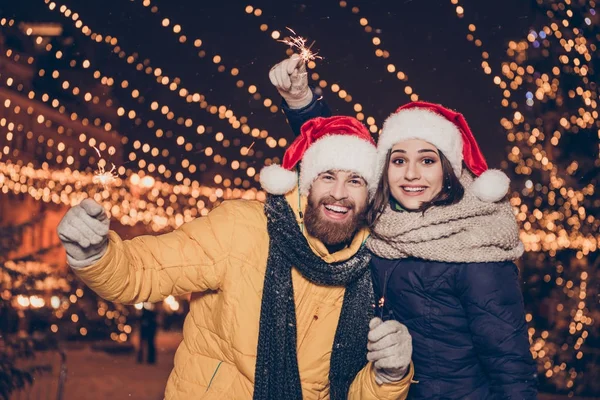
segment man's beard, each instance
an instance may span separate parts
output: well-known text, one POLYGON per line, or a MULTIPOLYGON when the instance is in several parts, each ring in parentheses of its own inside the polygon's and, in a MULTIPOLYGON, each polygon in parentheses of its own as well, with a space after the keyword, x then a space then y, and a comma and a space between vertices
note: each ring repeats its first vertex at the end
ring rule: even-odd
POLYGON ((356 209, 355 203, 348 199, 338 201, 329 196, 316 200, 309 196, 308 201, 304 215, 304 224, 309 234, 323 242, 325 245, 334 246, 350 242, 358 230, 366 225, 366 205, 361 209, 356 209), (327 219, 325 216, 321 215, 320 206, 325 204, 332 205, 334 204, 349 208, 352 213, 352 217, 346 220, 339 222, 327 219))

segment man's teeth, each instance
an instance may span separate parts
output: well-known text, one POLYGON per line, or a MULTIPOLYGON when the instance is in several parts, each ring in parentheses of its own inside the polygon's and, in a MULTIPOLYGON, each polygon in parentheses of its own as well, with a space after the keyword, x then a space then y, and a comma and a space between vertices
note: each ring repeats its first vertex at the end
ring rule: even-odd
POLYGON ((404 190, 410 192, 420 192, 425 190, 427 188, 423 187, 403 187, 404 190))
POLYGON ((325 205, 325 208, 328 210, 338 213, 346 213, 350 210, 348 208, 340 206, 332 205, 325 205))

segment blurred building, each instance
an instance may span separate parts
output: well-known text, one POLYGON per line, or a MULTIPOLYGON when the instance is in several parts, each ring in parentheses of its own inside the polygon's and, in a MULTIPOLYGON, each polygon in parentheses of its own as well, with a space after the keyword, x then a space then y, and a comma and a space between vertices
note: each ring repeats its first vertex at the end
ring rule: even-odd
MULTIPOLYGON (((98 161, 94 149, 89 146, 88 137, 94 137, 98 148, 102 150, 113 149, 115 159, 122 158, 122 145, 121 138, 114 129, 117 122, 105 108, 114 102, 109 91, 94 84, 90 85, 80 77, 78 69, 58 59, 49 52, 54 46, 68 47, 74 40, 65 34, 61 25, 54 23, 18 23, 3 19, 4 25, 0 35, 0 160, 4 169, 11 164, 19 166, 30 166, 37 169, 60 170, 65 168, 82 169, 91 167, 98 161), (81 103, 59 87, 65 82, 76 82, 77 86, 73 90, 85 91, 91 94, 93 101, 81 103), (112 129, 103 129, 96 118, 111 121, 112 129)), ((0 256, 0 260, 27 261, 37 261, 55 268, 65 268, 65 256, 56 234, 56 227, 65 211, 65 205, 41 201, 24 192, 27 186, 22 186, 19 195, 3 186, 0 196, 0 228, 4 245, 8 251, 0 256)), ((77 54, 83 60, 87 55, 77 54)))

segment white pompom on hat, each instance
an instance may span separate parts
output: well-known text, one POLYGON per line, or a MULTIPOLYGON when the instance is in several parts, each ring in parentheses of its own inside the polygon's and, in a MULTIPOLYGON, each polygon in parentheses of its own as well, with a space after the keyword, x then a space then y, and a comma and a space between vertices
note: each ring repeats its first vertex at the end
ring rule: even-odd
POLYGON ((471 173, 477 177, 473 183, 467 189, 481 200, 487 202, 497 202, 504 198, 509 188, 510 180, 504 172, 496 169, 489 169, 486 161, 465 119, 461 114, 439 105, 425 102, 412 102, 398 108, 396 112, 389 116, 384 123, 378 143, 378 170, 382 174, 388 151, 396 144, 407 139, 418 139, 423 140, 437 147, 449 161, 456 176, 461 178, 463 163, 471 173))
POLYGON ((377 152, 376 145, 369 132, 361 122, 354 118, 345 116, 336 116, 327 118, 315 118, 305 123, 301 128, 301 133, 287 149, 281 165, 274 164, 263 168, 260 172, 260 180, 262 188, 269 193, 279 195, 285 194, 292 190, 298 183, 301 194, 307 195, 314 180, 320 173, 330 170, 343 170, 356 172, 366 181, 371 195, 375 192, 377 185, 377 152), (294 168, 301 163, 299 181, 294 168))

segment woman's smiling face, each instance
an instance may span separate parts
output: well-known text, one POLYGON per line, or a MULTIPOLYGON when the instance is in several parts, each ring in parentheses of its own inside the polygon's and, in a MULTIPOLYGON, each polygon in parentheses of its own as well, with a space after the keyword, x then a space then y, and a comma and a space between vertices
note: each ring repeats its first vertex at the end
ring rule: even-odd
POLYGON ((429 202, 442 190, 443 182, 443 169, 438 149, 428 142, 418 139, 408 139, 395 144, 391 150, 390 162, 388 166, 388 182, 392 197, 404 208, 408 210, 418 210, 422 203, 429 202))

